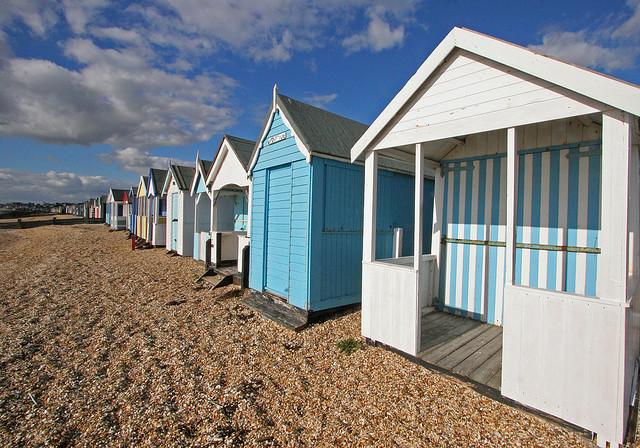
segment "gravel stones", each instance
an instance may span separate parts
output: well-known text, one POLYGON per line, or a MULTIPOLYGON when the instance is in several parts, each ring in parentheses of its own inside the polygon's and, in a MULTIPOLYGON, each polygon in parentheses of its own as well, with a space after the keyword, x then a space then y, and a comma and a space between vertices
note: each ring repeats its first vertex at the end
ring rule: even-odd
POLYGON ((365 345, 348 355, 341 352, 337 342, 351 338, 361 341, 359 311, 347 312, 294 334, 239 304, 243 293, 233 285, 214 291, 206 287, 194 288, 194 281, 201 273, 201 264, 185 257, 166 257, 164 248, 132 252, 123 232, 111 232, 103 225, 73 225, 0 232, 0 441, 7 445, 38 446, 160 446, 441 446, 592 446, 582 435, 478 394, 468 385, 425 369, 383 349, 365 345))

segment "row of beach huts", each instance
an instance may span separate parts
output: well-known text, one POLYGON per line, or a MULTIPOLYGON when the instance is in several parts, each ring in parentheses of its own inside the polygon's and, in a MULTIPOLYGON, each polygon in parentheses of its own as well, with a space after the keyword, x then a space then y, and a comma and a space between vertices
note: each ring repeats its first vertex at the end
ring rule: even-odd
POLYGON ((504 397, 592 432, 599 446, 617 446, 624 441, 635 415, 640 346, 640 167, 639 139, 640 87, 467 29, 454 28, 369 126, 282 95, 274 88, 271 106, 256 140, 224 135, 211 160, 197 156, 194 167, 172 164, 166 169, 151 168, 132 188, 111 189, 106 197, 91 200, 89 218, 102 218, 115 230, 128 230, 139 247, 166 247, 167 251, 206 262, 206 268, 236 275, 270 306, 282 306, 308 319, 321 313, 361 303, 362 335, 369 341, 404 354, 414 361, 448 371, 498 392, 504 397))

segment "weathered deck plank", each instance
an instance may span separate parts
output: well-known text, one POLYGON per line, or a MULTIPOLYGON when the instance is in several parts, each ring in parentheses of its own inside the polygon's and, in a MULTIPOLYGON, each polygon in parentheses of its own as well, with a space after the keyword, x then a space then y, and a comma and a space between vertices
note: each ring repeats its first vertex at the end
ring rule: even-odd
POLYGON ((426 362, 470 379, 477 382, 499 390, 501 381, 502 343, 502 328, 465 318, 441 312, 436 312, 423 316, 422 322, 422 352, 417 356, 426 362))

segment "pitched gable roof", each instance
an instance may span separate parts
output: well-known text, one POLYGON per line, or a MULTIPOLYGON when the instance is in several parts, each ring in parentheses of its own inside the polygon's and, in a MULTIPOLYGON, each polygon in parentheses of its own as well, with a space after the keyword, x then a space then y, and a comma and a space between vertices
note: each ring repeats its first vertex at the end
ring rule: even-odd
POLYGON ((144 175, 140 177, 140 182, 139 180, 137 191, 139 190, 141 186, 145 189, 144 190, 145 194, 148 190, 149 182, 149 177, 144 175))
POLYGON ((171 173, 176 182, 177 185, 180 190, 189 190, 195 176, 195 168, 187 166, 177 165, 172 164, 170 167, 171 173))
MULTIPOLYGON (((168 173, 168 170, 152 168, 150 170, 149 182, 150 181, 149 185, 153 187, 153 191, 158 195, 161 189, 164 184, 166 177, 168 173)), ((151 188, 148 189, 151 191, 151 188)))
POLYGON ((213 163, 212 161, 200 159, 201 172, 202 176, 206 178, 211 168, 213 163))
POLYGON ((364 151, 371 148, 378 140, 391 121, 406 105, 439 67, 445 62, 448 55, 456 49, 464 50, 528 74, 597 101, 636 115, 640 115, 640 90, 638 86, 586 68, 581 67, 538 53, 526 48, 471 30, 455 27, 433 51, 399 92, 390 102, 362 136, 351 148, 351 160, 355 161, 364 151))
MULTIPOLYGON (((248 169, 256 142, 251 140, 241 138, 226 134, 225 134, 221 143, 226 139, 240 161, 245 168, 248 169)), ((217 152, 216 155, 217 158, 217 152)))
POLYGON ((251 163, 253 151, 257 142, 225 134, 219 144, 211 167, 207 175, 206 180, 207 189, 211 187, 220 173, 229 153, 234 157, 240 165, 243 171, 243 175, 246 177, 248 171, 251 163))
POLYGON ((276 102, 288 119, 294 131, 302 141, 311 154, 318 153, 348 159, 350 150, 353 145, 367 129, 367 125, 302 102, 278 93, 276 102))
POLYGON ((120 202, 123 201, 124 196, 127 191, 128 190, 120 189, 111 189, 111 192, 113 200, 116 201, 120 202))
POLYGON ((204 182, 207 178, 213 164, 213 161, 206 160, 200 159, 198 154, 196 161, 196 167, 194 171, 194 176, 190 188, 190 194, 193 195, 197 187, 197 183, 200 176, 202 176, 204 182))

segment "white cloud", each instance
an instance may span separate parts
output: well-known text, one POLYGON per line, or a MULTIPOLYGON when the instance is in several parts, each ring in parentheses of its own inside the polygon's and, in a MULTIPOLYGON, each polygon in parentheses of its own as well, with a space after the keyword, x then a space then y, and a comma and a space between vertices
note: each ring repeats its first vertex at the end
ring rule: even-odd
POLYGON ((47 0, 3 0, 0 10, 0 27, 9 26, 15 21, 19 21, 25 24, 29 28, 31 32, 39 36, 44 36, 58 21, 59 5, 55 2, 47 0))
POLYGON ((49 142, 84 144, 105 143, 118 147, 130 145, 141 147, 179 145, 208 139, 234 122, 234 112, 226 102, 236 82, 222 75, 201 75, 190 78, 149 66, 143 54, 135 49, 103 49, 86 39, 72 39, 65 45, 65 53, 83 65, 80 70, 70 70, 46 60, 11 58, 0 64, 0 85, 7 87, 0 90, 0 135, 21 135, 49 142))
POLYGON ((332 102, 338 97, 338 93, 322 94, 318 94, 310 93, 305 96, 304 99, 307 102, 311 104, 321 108, 325 107, 332 102))
MULTIPOLYGON (((354 19, 365 15, 368 19, 368 27, 364 32, 346 38, 348 50, 367 49, 378 51, 400 45, 406 36, 405 24, 411 23, 417 0, 327 0, 320 2, 309 0, 222 0, 214 2, 207 0, 161 0, 166 9, 177 16, 177 20, 170 20, 175 34, 176 29, 202 37, 206 37, 231 49, 243 51, 257 61, 272 61, 277 62, 289 60, 296 51, 305 51, 322 46, 332 41, 353 23, 354 19)), ((153 14, 153 23, 159 23, 162 15, 157 8, 139 9, 148 17, 153 14)))
POLYGON ((127 186, 126 182, 109 180, 103 176, 81 175, 76 173, 51 171, 43 173, 4 168, 0 168, 0 203, 16 201, 75 202, 83 201, 88 198, 104 194, 111 186, 118 187, 127 186))
POLYGON ((395 28, 391 28, 390 24, 386 22, 381 18, 377 16, 373 16, 370 21, 367 30, 361 33, 353 35, 343 40, 343 45, 348 51, 353 52, 365 49, 370 49, 375 52, 379 52, 402 44, 404 40, 405 34, 404 26, 401 25, 395 28))
POLYGON ((632 68, 636 66, 638 57, 640 53, 640 0, 629 0, 626 5, 632 10, 621 17, 608 18, 592 28, 575 31, 569 31, 553 29, 543 34, 541 44, 528 46, 533 50, 584 66, 610 71, 632 68))
POLYGON ((142 45, 144 41, 138 32, 134 30, 117 27, 91 27, 90 33, 94 36, 99 38, 108 39, 121 43, 127 44, 142 45))
POLYGON ((416 7, 415 1, 408 0, 403 2, 381 1, 375 2, 368 8, 367 13, 369 20, 367 28, 361 32, 348 36, 342 40, 342 44, 347 50, 350 53, 368 49, 374 52, 378 52, 402 45, 406 36, 405 25, 403 24, 412 22, 412 14, 416 7), (397 24, 395 27, 391 24, 395 22, 397 24))
POLYGON ((109 4, 109 0, 63 0, 64 10, 64 14, 67 22, 71 28, 76 33, 83 33, 87 24, 103 9, 109 4))
POLYGON ((146 175, 150 168, 156 168, 167 169, 170 162, 186 166, 195 166, 195 161, 179 160, 172 158, 152 155, 149 151, 133 147, 125 147, 127 148, 117 149, 108 153, 103 153, 99 155, 100 159, 108 163, 116 163, 126 170, 137 174, 146 175))
MULTIPOLYGON (((211 68, 211 54, 225 50, 257 61, 276 62, 287 61, 296 54, 329 44, 340 44, 353 23, 364 16, 367 24, 366 30, 352 38, 348 50, 363 49, 378 51, 400 45, 406 36, 406 26, 411 22, 416 0, 265 0, 257 2, 253 0, 154 0, 125 7, 106 0, 4 0, 0 15, 0 136, 24 136, 47 142, 88 145, 102 142, 117 148, 135 147, 143 150, 155 146, 174 146, 207 140, 234 123, 244 111, 229 104, 237 82, 211 68), (5 32, 21 22, 35 35, 45 38, 52 29, 66 31, 70 36, 60 43, 64 56, 73 61, 73 66, 61 60, 29 59, 14 56, 6 43, 5 32)), ((324 106, 334 98, 320 95, 312 101, 324 106)))

